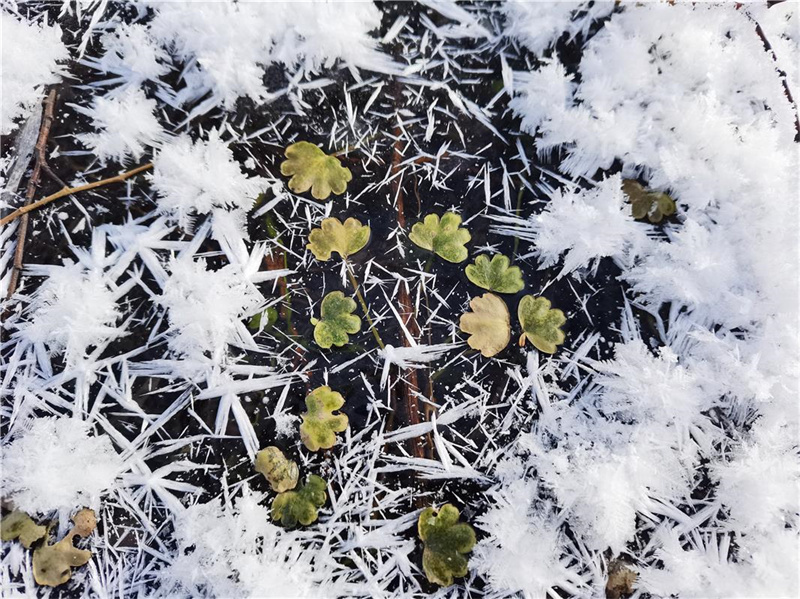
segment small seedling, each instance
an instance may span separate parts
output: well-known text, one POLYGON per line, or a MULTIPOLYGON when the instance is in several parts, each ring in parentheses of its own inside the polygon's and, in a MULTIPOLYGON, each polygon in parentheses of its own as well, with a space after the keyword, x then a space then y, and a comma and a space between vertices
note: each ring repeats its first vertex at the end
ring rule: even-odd
POLYGON ((462 315, 460 321, 460 327, 463 332, 470 334, 468 341, 469 346, 480 351, 484 357, 492 357, 504 349, 510 341, 510 317, 508 309, 504 301, 498 296, 490 293, 486 293, 479 297, 472 298, 469 305, 472 311, 462 315))
POLYGON ((322 221, 320 228, 313 229, 309 235, 309 242, 306 246, 314 255, 317 260, 326 261, 330 259, 332 252, 336 252, 344 259, 351 255, 356 253, 365 247, 370 237, 370 227, 362 224, 356 218, 348 218, 343 224, 336 218, 327 218, 322 221))
POLYGON ((622 185, 622 190, 628 198, 632 207, 632 217, 640 221, 646 218, 652 223, 657 224, 665 217, 672 216, 676 211, 676 206, 675 202, 668 194, 661 192, 648 191, 640 184, 636 181, 631 179, 624 179, 622 185))
POLYGON ((315 475, 310 475, 306 483, 296 491, 289 491, 281 493, 272 501, 272 518, 276 521, 280 521, 283 526, 290 528, 300 524, 306 526, 317 520, 318 516, 318 509, 325 504, 327 497, 326 490, 327 484, 325 480, 315 475))
POLYGON ((504 255, 496 254, 490 260, 488 256, 482 255, 477 257, 474 264, 468 265, 465 269, 466 277, 477 286, 498 293, 513 294, 522 290, 524 286, 520 268, 516 266, 510 266, 510 259, 504 255))
POLYGON ((96 526, 96 519, 94 511, 89 509, 82 509, 71 518, 75 526, 64 538, 53 545, 46 544, 34 550, 33 557, 33 572, 36 583, 43 586, 56 586, 66 583, 71 577, 71 568, 83 566, 91 559, 92 555, 91 551, 78 549, 72 544, 75 536, 85 538, 93 532, 96 526))
POLYGON ((451 212, 447 212, 441 218, 435 214, 426 215, 423 222, 419 222, 413 225, 409 238, 413 243, 422 248, 433 252, 442 258, 453 263, 459 263, 467 259, 468 253, 465 244, 470 241, 471 235, 467 229, 460 227, 462 220, 458 214, 451 212))
POLYGON ((325 296, 321 304, 321 316, 319 320, 312 318, 311 323, 315 326, 314 333, 314 339, 319 346, 325 349, 335 346, 340 347, 346 345, 349 341, 349 334, 359 333, 361 326, 361 319, 352 313, 356 310, 356 302, 339 291, 334 291, 325 296))
POLYGON ((327 385, 313 390, 306 398, 307 411, 302 416, 303 421, 300 427, 301 440, 310 451, 316 451, 333 447, 336 442, 336 433, 345 431, 349 422, 346 414, 332 414, 344 405, 344 399, 340 393, 333 391, 327 385))
POLYGON ((44 537, 47 531, 45 527, 37 524, 33 521, 27 513, 19 510, 15 510, 4 517, 0 523, 0 528, 2 532, 2 541, 9 541, 18 539, 24 547, 30 548, 32 544, 44 537))
POLYGON ((272 446, 268 446, 257 453, 255 463, 255 470, 265 476, 271 487, 276 492, 281 493, 295 488, 297 484, 299 476, 299 469, 296 463, 286 458, 279 448, 272 446))
POLYGON ((476 542, 475 532, 469 524, 459 522, 459 510, 450 504, 446 504, 437 511, 429 507, 421 512, 418 522, 418 531, 420 539, 424 542, 423 561, 423 569, 429 581, 444 587, 452 585, 454 577, 464 577, 468 571, 468 559, 461 555, 472 550, 476 542))
POLYGON ((288 146, 285 150, 286 161, 282 162, 280 167, 281 173, 285 176, 292 176, 287 186, 295 193, 303 193, 311 189, 312 196, 317 200, 326 200, 332 192, 337 195, 344 193, 348 183, 353 178, 350 170, 342 165, 336 157, 327 155, 316 145, 305 141, 301 141, 288 146))
POLYGON ((550 354, 555 353, 558 345, 564 342, 565 336, 560 327, 567 321, 564 313, 558 309, 551 309, 551 304, 549 300, 543 297, 536 297, 528 295, 521 299, 518 308, 518 316, 523 332, 519 341, 520 346, 524 346, 526 339, 530 341, 539 351, 550 354))

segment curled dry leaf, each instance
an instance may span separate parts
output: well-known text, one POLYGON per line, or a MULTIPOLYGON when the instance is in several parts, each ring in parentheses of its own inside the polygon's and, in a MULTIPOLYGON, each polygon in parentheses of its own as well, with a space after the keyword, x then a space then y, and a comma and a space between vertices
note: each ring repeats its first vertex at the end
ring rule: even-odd
POLYGON ((255 463, 255 470, 265 476, 273 490, 279 493, 287 491, 295 488, 297 484, 299 476, 299 469, 296 463, 286 458, 279 448, 273 446, 269 446, 257 452, 255 463))
POLYGON ((306 246, 314 255, 317 260, 326 261, 330 259, 332 252, 337 252, 343 259, 359 251, 365 247, 370 237, 370 227, 362 224, 356 218, 348 218, 343 224, 336 218, 327 218, 322 221, 320 228, 313 229, 309 235, 309 242, 306 246))
POLYGON ((516 266, 510 266, 510 259, 504 255, 496 254, 490 260, 488 256, 482 255, 477 257, 474 264, 468 265, 465 269, 466 276, 473 284, 484 289, 499 293, 513 294, 522 290, 524 286, 520 268, 516 266))
POLYGON ((619 559, 615 559, 610 562, 608 569, 608 578, 606 588, 606 599, 618 599, 631 595, 634 591, 634 585, 638 575, 623 561, 619 559))
POLYGON ((421 512, 418 522, 418 531, 420 539, 424 542, 423 561, 423 569, 429 581, 442 586, 452 585, 454 577, 464 577, 468 571, 468 559, 461 555, 472 550, 476 542, 475 532, 469 524, 459 522, 459 510, 450 504, 445 504, 438 512, 429 506, 421 512))
POLYGON ((470 241, 471 235, 467 229, 460 227, 462 220, 458 214, 451 212, 447 212, 441 218, 435 214, 427 214, 423 221, 414 224, 408 238, 419 247, 432 251, 442 258, 453 263, 459 263, 467 259, 468 253, 465 244, 470 241))
POLYGON ((558 309, 551 309, 551 302, 545 298, 528 295, 521 299, 518 308, 518 316, 523 332, 518 343, 523 347, 527 338, 541 352, 552 354, 557 350, 557 346, 564 342, 565 336, 560 327, 567 321, 564 313, 558 309))
POLYGON ((336 433, 346 430, 348 423, 348 417, 344 414, 332 414, 344 405, 344 399, 341 394, 324 385, 312 391, 306 398, 307 412, 302 414, 302 423, 300 427, 301 440, 310 451, 316 451, 333 447, 336 441, 336 433))
POLYGON ((479 297, 472 298, 469 305, 472 311, 462 315, 460 321, 460 327, 463 332, 470 334, 468 341, 469 346, 480 351, 484 357, 492 357, 504 349, 510 341, 510 317, 508 309, 504 301, 498 296, 490 293, 486 293, 479 297))
POLYGON ((58 586, 68 581, 71 577, 71 568, 85 565, 92 558, 92 552, 76 548, 73 544, 74 537, 88 537, 94 530, 96 526, 96 518, 93 510, 83 508, 71 518, 75 526, 62 540, 52 545, 46 543, 33 552, 33 572, 36 583, 43 586, 58 586))
POLYGON ((349 342, 349 334, 359 333, 361 326, 361 319, 352 313, 356 310, 356 302, 351 298, 347 297, 340 291, 334 291, 325 296, 321 304, 321 316, 319 320, 312 318, 311 322, 315 326, 314 337, 317 344, 321 347, 327 349, 333 346, 341 347, 349 342))
POLYGON ((337 195, 344 193, 348 183, 353 178, 350 170, 342 165, 336 157, 327 155, 316 145, 305 141, 301 141, 288 146, 285 150, 286 161, 282 162, 280 167, 281 173, 285 176, 291 176, 288 186, 294 193, 303 193, 311 189, 312 196, 317 200, 326 200, 332 192, 337 195))
POLYGON ((2 541, 9 541, 18 539, 24 547, 30 548, 32 544, 44 537, 46 533, 46 528, 35 523, 26 512, 15 510, 4 517, 0 523, 0 529, 2 532, 2 541))
POLYGON ((326 490, 327 484, 325 480, 315 475, 310 475, 306 483, 296 491, 289 491, 281 493, 272 501, 272 518, 287 527, 292 527, 298 524, 309 525, 318 519, 318 509, 325 504, 327 497, 326 490))

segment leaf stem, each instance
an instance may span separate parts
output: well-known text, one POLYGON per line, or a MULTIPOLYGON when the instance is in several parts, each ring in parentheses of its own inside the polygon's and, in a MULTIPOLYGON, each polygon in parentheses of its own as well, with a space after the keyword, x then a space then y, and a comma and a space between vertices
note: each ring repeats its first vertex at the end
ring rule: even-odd
POLYGON ((354 289, 363 311, 369 324, 371 330, 380 348, 385 350, 385 345, 378 332, 371 317, 368 307, 350 264, 345 258, 343 260, 350 282, 354 289))

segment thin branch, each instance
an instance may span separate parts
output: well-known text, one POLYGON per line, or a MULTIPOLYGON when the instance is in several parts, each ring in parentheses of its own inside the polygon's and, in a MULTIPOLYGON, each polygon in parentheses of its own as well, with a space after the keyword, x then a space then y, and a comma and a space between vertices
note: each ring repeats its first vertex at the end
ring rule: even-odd
MULTIPOLYGON (((46 145, 54 118, 54 112, 57 95, 57 91, 54 87, 48 94, 44 102, 42 122, 40 126, 39 135, 35 146, 36 158, 33 171, 26 187, 25 204, 20 210, 25 210, 17 231, 17 237, 12 270, 6 295, 6 299, 10 299, 16 291, 23 264, 25 244, 29 219, 26 214, 28 207, 33 205, 32 200, 38 186, 42 168, 47 168, 45 159, 46 145)), ((1 219, 0 226, 4 225, 11 220, 1 219)))
POLYGON ((0 220, 0 226, 7 224, 15 219, 54 201, 63 197, 80 192, 86 191, 110 184, 121 182, 153 167, 152 163, 148 163, 134 169, 110 178, 79 186, 63 189, 40 200, 31 204, 22 207, 0 220))

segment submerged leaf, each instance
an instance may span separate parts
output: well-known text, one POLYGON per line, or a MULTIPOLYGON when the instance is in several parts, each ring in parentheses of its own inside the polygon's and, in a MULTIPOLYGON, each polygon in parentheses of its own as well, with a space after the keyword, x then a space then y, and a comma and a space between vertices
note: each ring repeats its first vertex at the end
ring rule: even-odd
POLYGON ((472 311, 462 315, 460 321, 460 327, 462 331, 471 335, 468 339, 469 346, 480 351, 484 357, 492 357, 501 351, 507 346, 510 339, 510 317, 508 309, 504 301, 498 296, 490 293, 486 293, 479 297, 472 298, 469 305, 472 311))
POLYGON ((255 463, 255 470, 265 476, 273 490, 279 493, 287 491, 295 488, 297 484, 299 476, 299 469, 296 463, 286 458, 279 448, 273 446, 269 446, 257 452, 255 463))
POLYGON ((476 542, 475 532, 469 524, 459 522, 459 510, 450 504, 446 504, 437 512, 432 508, 426 508, 421 512, 418 522, 418 531, 420 539, 424 541, 423 562, 423 569, 429 581, 442 586, 452 585, 454 577, 464 577, 468 571, 468 559, 461 555, 472 550, 476 542))
POLYGON ((342 165, 336 157, 327 155, 316 145, 305 141, 301 141, 288 146, 285 150, 286 161, 282 162, 280 167, 281 173, 285 176, 291 176, 288 186, 294 193, 303 193, 311 189, 312 195, 315 199, 322 200, 327 199, 332 192, 337 195, 344 193, 348 182, 353 178, 350 170, 342 165))
POLYGON ((33 572, 36 583, 43 586, 58 586, 68 581, 71 577, 71 568, 85 565, 92 557, 91 551, 78 549, 73 544, 74 537, 88 537, 94 530, 96 526, 96 518, 93 510, 82 509, 72 517, 74 527, 62 540, 52 545, 45 544, 33 552, 33 572))
POLYGON ((504 255, 496 254, 490 260, 488 256, 482 255, 477 257, 474 264, 468 265, 465 269, 466 277, 478 287, 499 293, 513 294, 522 290, 524 286, 520 268, 516 266, 510 266, 510 259, 504 255))
POLYGON ((340 393, 333 391, 327 385, 313 390, 306 398, 307 411, 302 416, 303 421, 300 427, 301 440, 309 450, 316 451, 333 447, 336 441, 336 433, 346 430, 348 423, 348 417, 344 414, 333 414, 333 412, 340 409, 344 404, 344 399, 340 393))
POLYGON ((315 325, 314 338, 317 344, 321 347, 327 349, 333 346, 341 347, 348 343, 350 334, 359 333, 361 326, 361 319, 352 313, 356 310, 356 302, 339 291, 332 291, 322 300, 321 309, 321 316, 319 320, 313 318, 311 322, 315 325))
POLYGON ((564 313, 558 309, 551 309, 551 302, 545 298, 528 295, 521 299, 518 308, 518 316, 523 332, 520 338, 520 346, 524 345, 527 338, 540 351, 551 354, 555 353, 557 346, 564 342, 565 336, 560 327, 567 321, 564 313))
POLYGON ((46 530, 45 526, 37 525, 26 512, 15 510, 4 517, 0 523, 0 529, 2 532, 2 541, 9 541, 18 539, 24 547, 30 548, 32 544, 45 536, 46 530))
POLYGON ((317 520, 319 508, 325 504, 327 497, 326 490, 327 484, 325 480, 315 475, 310 475, 306 483, 297 490, 280 493, 272 502, 272 518, 287 527, 292 527, 298 524, 308 525, 317 520))
POLYGON ((277 322, 278 316, 278 312, 276 308, 270 306, 263 311, 256 314, 248 321, 248 328, 253 330, 266 329, 272 327, 277 322))
POLYGON ((364 248, 370 238, 370 227, 362 224, 356 218, 348 218, 343 225, 337 218, 327 218, 322 221, 320 228, 316 228, 311 231, 307 247, 314 255, 317 260, 326 261, 330 259, 332 252, 337 252, 342 258, 346 258, 364 248))
POLYGON ((465 245, 471 238, 469 231, 460 227, 461 218, 457 213, 447 212, 441 218, 435 214, 426 215, 423 222, 414 223, 408 239, 420 247, 434 252, 443 259, 453 263, 458 263, 463 261, 469 256, 465 245))
POLYGON ((632 215, 634 219, 641 220, 647 218, 651 223, 656 224, 660 222, 664 217, 668 217, 672 215, 676 212, 676 206, 675 202, 667 193, 659 192, 647 191, 641 184, 634 180, 630 179, 624 179, 622 185, 623 191, 628 198, 632 206, 632 215))

